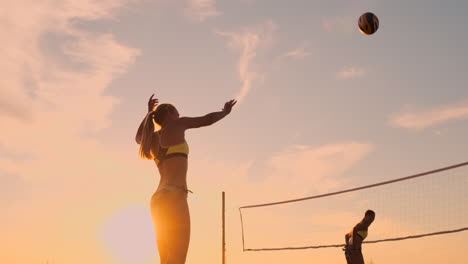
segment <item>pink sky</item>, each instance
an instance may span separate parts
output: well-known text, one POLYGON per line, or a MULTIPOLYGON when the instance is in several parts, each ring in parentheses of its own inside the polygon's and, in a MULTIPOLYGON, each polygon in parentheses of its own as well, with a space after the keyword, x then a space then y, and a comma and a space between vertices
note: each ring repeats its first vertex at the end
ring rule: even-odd
MULTIPOLYGON (((376 99, 377 79, 394 80, 394 75, 384 69, 392 62, 391 57, 377 61, 365 56, 355 58, 320 42, 332 37, 343 39, 333 42, 370 48, 370 44, 354 37, 348 20, 362 12, 358 5, 346 7, 329 2, 308 33, 300 33, 304 24, 299 18, 308 19, 304 14, 286 15, 285 10, 274 5, 258 8, 262 1, 166 0, 44 1, 22 0, 5 3, 0 11, 0 29, 2 33, 0 95, 0 206, 7 212, 0 220, 0 263, 125 263, 140 264, 159 263, 148 205, 158 181, 156 167, 150 162, 139 159, 133 138, 137 127, 143 117, 147 98, 154 92, 164 101, 174 102, 186 115, 199 115, 219 110, 227 99, 236 98, 240 101, 230 117, 211 127, 189 132, 187 136, 191 149, 189 177, 192 235, 188 263, 218 263, 220 259, 220 191, 227 192, 227 263, 344 263, 344 257, 340 249, 309 250, 282 252, 242 252, 238 206, 302 197, 380 181, 458 162, 468 154, 460 142, 466 130, 467 105, 458 90, 451 91, 448 99, 438 101, 435 89, 430 100, 412 101, 408 99, 398 104, 376 99), (428 151, 429 141, 437 151, 428 151), (385 107, 372 110, 380 104, 385 107)), ((378 264, 393 263, 466 263, 464 250, 468 249, 467 234, 459 234, 365 246, 366 259, 378 264)), ((287 226, 308 221, 339 226, 346 233, 358 219, 361 213, 338 208, 332 213, 320 216, 302 212, 281 216, 271 212, 248 220, 254 224, 270 217, 271 221, 264 227, 272 239, 283 233, 285 239, 295 239, 287 229, 273 231, 276 223, 287 226)), ((253 228, 248 235, 253 243, 263 243, 271 238, 253 228)), ((375 227, 387 230, 399 225, 393 218, 388 218, 375 227)), ((466 185, 466 178, 460 177, 457 183, 462 193, 466 185)), ((322 236, 326 239, 342 233, 341 229, 322 236)), ((395 89, 401 98, 412 98, 403 91, 395 89)), ((307 242, 307 237, 298 232, 297 241, 307 242)), ((378 34, 374 40, 383 43, 378 34)), ((379 33, 387 41, 392 38, 379 33)))

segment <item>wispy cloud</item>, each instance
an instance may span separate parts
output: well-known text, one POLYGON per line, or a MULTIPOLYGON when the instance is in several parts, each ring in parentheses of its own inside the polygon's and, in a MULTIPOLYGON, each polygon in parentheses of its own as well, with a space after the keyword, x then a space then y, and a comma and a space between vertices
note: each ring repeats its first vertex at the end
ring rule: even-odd
POLYGON ((86 1, 47 1, 39 3, 32 1, 21 2, 10 4, 8 12, 3 9, 2 16, 5 23, 0 24, 0 29, 10 38, 0 51, 0 55, 8 59, 0 61, 0 68, 5 75, 0 81, 1 91, 0 98, 7 98, 7 101, 0 101, 0 121, 2 125, 2 133, 0 137, 0 146, 6 149, 12 149, 28 152, 50 151, 53 145, 70 144, 67 140, 87 131, 94 131, 109 125, 108 115, 118 100, 103 93, 112 80, 118 75, 126 71, 127 67, 134 61, 140 51, 120 45, 111 34, 98 34, 82 30, 74 26, 71 21, 110 18, 114 9, 124 4, 126 1, 101 1, 94 3, 86 1), (54 138, 53 142, 45 143, 44 138, 54 138), (24 5, 32 6, 25 11, 24 5), (29 131, 36 131, 32 135, 29 131))
POLYGON ((365 76, 367 72, 362 68, 352 66, 354 67, 348 67, 341 71, 336 74, 336 78, 340 80, 345 80, 349 79, 360 78, 365 76))
POLYGON ((407 111, 395 114, 390 117, 390 123, 394 126, 400 127, 412 130, 422 130, 426 128, 431 127, 452 121, 463 120, 468 119, 468 100, 463 102, 449 105, 440 106, 430 109, 414 111, 407 111))
POLYGON ((307 42, 292 50, 287 52, 280 57, 293 58, 301 59, 306 57, 310 55, 311 54, 308 50, 307 52, 308 45, 307 42))
MULTIPOLYGON (((217 163, 212 161, 206 161, 198 160, 191 171, 195 174, 202 174, 207 176, 220 174, 224 171, 229 171, 225 178, 214 180, 210 178, 213 185, 208 188, 221 189, 235 193, 239 188, 243 190, 242 203, 254 203, 259 200, 263 201, 268 200, 295 198, 314 192, 324 192, 338 189, 348 182, 342 178, 341 174, 355 166, 375 149, 373 144, 361 142, 340 142, 316 147, 307 145, 299 145, 287 146, 281 151, 273 154, 267 159, 265 164, 260 164, 251 160, 247 160, 242 164, 230 164, 226 162, 217 163), (258 175, 249 175, 253 167, 260 167, 264 169, 256 170, 258 175), (260 188, 267 196, 257 194, 260 188)), ((200 185, 195 188, 205 188, 200 185)))
POLYGON ((221 12, 217 10, 216 6, 215 5, 215 0, 189 0, 188 3, 187 12, 189 16, 189 17, 198 22, 202 22, 211 17, 215 17, 221 15, 221 12))
POLYGON ((367 143, 353 142, 345 142, 316 147, 304 145, 291 146, 271 158, 269 164, 275 173, 282 186, 290 185, 298 192, 306 193, 311 190, 324 191, 340 187, 343 183, 337 176, 354 166, 374 149, 373 145, 367 143))
POLYGON ((240 52, 240 55, 238 63, 238 70, 240 79, 242 83, 242 87, 236 98, 240 102, 243 100, 250 90, 252 86, 252 82, 258 78, 260 74, 253 64, 254 64, 254 60, 257 56, 261 49, 267 47, 272 41, 273 34, 276 30, 276 25, 270 21, 254 27, 247 28, 238 32, 218 32, 216 33, 229 39, 228 46, 233 50, 240 52))
POLYGON ((4 226, 6 220, 15 221, 14 228, 3 233, 0 245, 4 247, 4 241, 9 241, 9 247, 28 248, 28 254, 20 256, 13 249, 8 256, 17 262, 31 263, 50 253, 50 249, 60 247, 60 233, 76 238, 69 246, 90 253, 87 257, 72 253, 62 257, 60 262, 72 263, 84 257, 99 261, 102 254, 96 252, 97 243, 88 243, 95 238, 95 224, 100 216, 97 203, 90 204, 88 198, 97 198, 97 190, 107 185, 111 175, 117 180, 116 168, 131 171, 126 163, 101 146, 89 135, 110 125, 110 115, 119 99, 105 94, 110 84, 118 76, 126 72, 140 52, 118 42, 113 35, 93 32, 80 27, 78 22, 113 18, 118 10, 132 0, 78 1, 73 0, 53 1, 22 0, 9 2, 6 8, 0 8, 0 30, 7 38, 2 44, 0 66, 3 75, 0 81, 0 122, 1 126, 0 141, 0 193, 6 188, 15 188, 19 191, 24 191, 23 200, 33 198, 40 206, 7 204, 7 209, 12 208, 8 219, 0 219, 0 225, 4 226), (88 217, 77 229, 75 220, 63 204, 74 204, 75 212, 88 217), (22 224, 22 219, 34 219, 35 225, 22 224), (75 200, 83 191, 87 193, 86 198, 75 200), (5 187, 4 181, 10 182, 9 187, 5 187), (19 181, 11 180, 11 177, 18 177, 19 181), (4 175, 10 175, 8 180, 4 175))

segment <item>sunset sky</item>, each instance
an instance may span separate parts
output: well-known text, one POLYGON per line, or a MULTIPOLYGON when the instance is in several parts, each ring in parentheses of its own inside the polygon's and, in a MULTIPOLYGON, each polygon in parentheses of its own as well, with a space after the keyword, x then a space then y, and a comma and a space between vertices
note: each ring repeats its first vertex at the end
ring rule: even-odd
MULTIPOLYGON (((0 73, 0 208, 0 263, 11 264, 108 264, 142 264, 159 263, 149 206, 150 197, 156 189, 159 177, 155 164, 139 158, 135 133, 147 110, 147 99, 154 93, 161 102, 173 103, 183 116, 198 116, 220 110, 226 101, 235 98, 239 101, 229 116, 210 127, 187 131, 186 136, 190 149, 188 178, 192 233, 187 264, 221 263, 221 192, 226 191, 227 264, 346 263, 341 248, 269 252, 243 252, 238 207, 246 205, 298 198, 360 186, 468 161, 468 31, 467 0, 313 0, 40 0, 0 0, 0 73), (380 29, 373 36, 364 36, 357 28, 357 18, 369 10, 380 18, 380 29)), ((288 246, 323 243, 343 243, 344 235, 359 221, 366 209, 376 209, 376 221, 369 231, 369 240, 421 231, 468 227, 468 166, 422 180, 352 195, 268 209, 246 211, 246 243, 251 247, 288 246)), ((468 263, 468 231, 455 234, 397 242, 363 245, 366 263, 383 264, 447 263, 464 264, 468 263)))

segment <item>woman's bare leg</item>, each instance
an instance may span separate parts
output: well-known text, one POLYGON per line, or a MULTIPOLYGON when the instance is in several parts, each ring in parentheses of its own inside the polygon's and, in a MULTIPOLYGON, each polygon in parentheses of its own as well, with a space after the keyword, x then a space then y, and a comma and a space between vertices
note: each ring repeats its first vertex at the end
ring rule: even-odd
POLYGON ((159 254, 161 264, 184 264, 186 259, 190 237, 190 218, 187 200, 187 195, 184 191, 177 190, 159 192, 152 200, 151 209, 156 231, 159 254))
POLYGON ((171 229, 169 230, 170 234, 168 238, 169 251, 169 255, 167 261, 168 264, 185 264, 187 254, 189 245, 190 237, 190 218, 188 205, 186 197, 177 201, 177 206, 174 206, 172 211, 173 215, 171 217, 174 221, 171 226, 171 229))

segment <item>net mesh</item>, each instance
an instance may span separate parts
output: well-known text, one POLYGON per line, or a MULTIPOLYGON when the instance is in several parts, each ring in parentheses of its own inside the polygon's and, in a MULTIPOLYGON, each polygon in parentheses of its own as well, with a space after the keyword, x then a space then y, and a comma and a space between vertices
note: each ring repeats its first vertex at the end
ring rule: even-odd
POLYGON ((376 212, 376 219, 369 229, 369 234, 364 243, 376 243, 446 234, 468 230, 468 173, 467 162, 450 166, 387 181, 325 194, 285 201, 263 204, 244 206, 239 209, 241 218, 243 245, 244 251, 279 250, 336 247, 344 247, 344 235, 351 230, 354 225, 361 220, 366 210, 371 209, 376 212))

